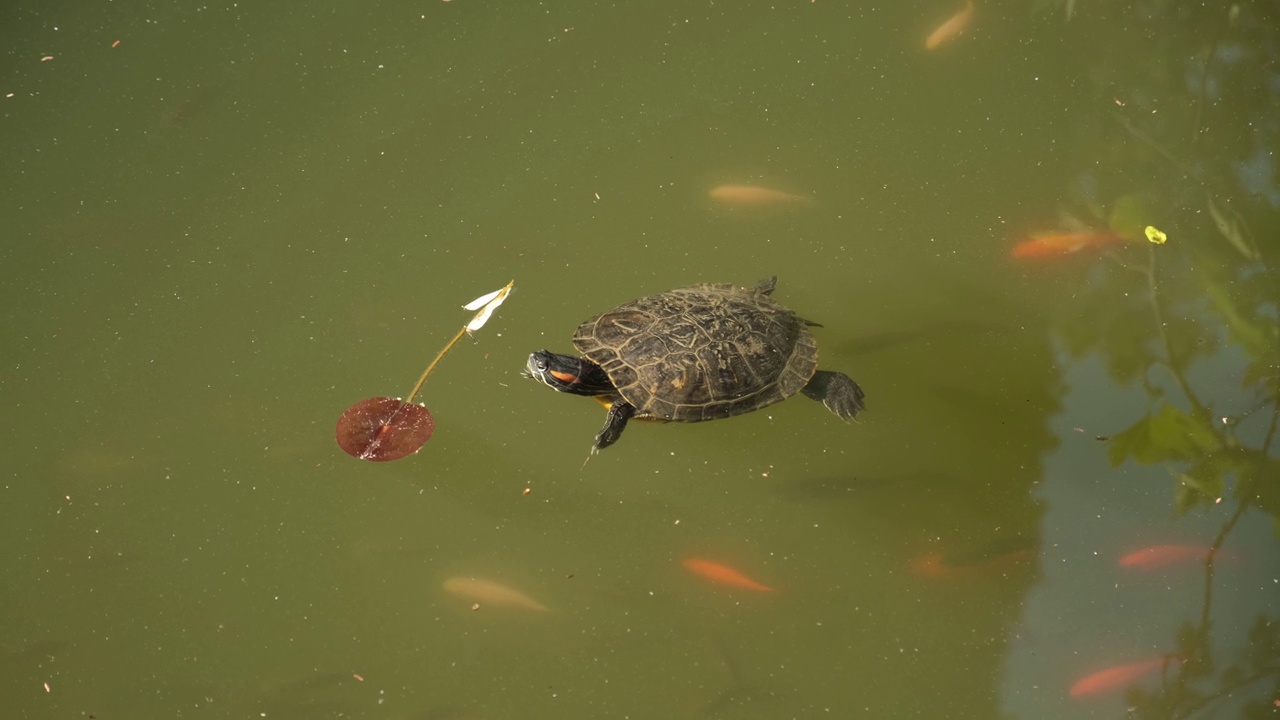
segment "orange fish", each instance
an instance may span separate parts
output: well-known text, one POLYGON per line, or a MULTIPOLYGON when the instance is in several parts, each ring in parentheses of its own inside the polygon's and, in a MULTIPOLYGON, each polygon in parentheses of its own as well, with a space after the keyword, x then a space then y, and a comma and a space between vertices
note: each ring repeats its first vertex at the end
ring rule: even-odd
POLYGON ((1118 562, 1118 566, 1143 569, 1154 569, 1185 562, 1204 562, 1208 555, 1210 548, 1202 546, 1171 544, 1146 547, 1127 554, 1121 557, 1118 562))
POLYGON ((1075 683, 1069 690, 1070 696, 1076 698, 1093 695, 1127 687, 1139 678, 1161 668, 1169 667, 1178 662, 1179 658, 1175 656, 1162 656, 1157 658, 1113 667, 1088 675, 1075 683))
POLYGON ((704 559, 690 558, 683 561, 684 567, 695 573, 712 581, 723 584, 763 592, 771 592, 775 589, 759 583, 730 567, 704 559))
POLYGON ((810 198, 785 192, 757 186, 741 185, 723 185, 710 190, 710 197, 714 200, 729 205, 757 206, 770 205, 782 205, 812 202, 810 198))
POLYGON ((1094 247, 1123 242, 1124 238, 1111 232, 1065 232, 1061 233, 1035 233, 1029 239, 1015 245, 1011 252, 1012 256, 1021 258, 1064 255, 1077 252, 1087 247, 1094 247))
POLYGON ((935 29, 928 37, 925 44, 926 49, 933 49, 961 34, 971 22, 974 11, 973 0, 966 0, 964 8, 935 29))
POLYGON ((489 605, 497 607, 514 608, 547 613, 547 607, 518 591, 493 581, 471 577, 460 576, 447 579, 443 585, 445 591, 455 596, 481 604, 482 606, 489 605))
POLYGON ((918 556, 912 560, 911 567, 914 574, 921 577, 940 580, 952 580, 1011 570, 1022 566, 1029 567, 1036 556, 1034 544, 1024 538, 1011 537, 992 541, 964 552, 930 553, 918 556))

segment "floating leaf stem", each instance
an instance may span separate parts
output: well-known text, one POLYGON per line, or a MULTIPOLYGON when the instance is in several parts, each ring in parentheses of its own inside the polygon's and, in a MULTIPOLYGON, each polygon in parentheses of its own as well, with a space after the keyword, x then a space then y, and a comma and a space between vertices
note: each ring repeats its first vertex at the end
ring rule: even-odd
POLYGON ((405 399, 382 397, 367 398, 349 407, 339 419, 335 432, 335 439, 344 451, 356 458, 374 461, 390 461, 415 453, 423 446, 434 430, 434 422, 426 406, 412 402, 442 358, 466 335, 481 328, 510 293, 514 285, 514 280, 499 290, 486 294, 462 307, 468 310, 477 310, 476 314, 446 345, 429 364, 405 399))
POLYGON ((411 402, 420 390, 429 376, 444 356, 460 341, 463 336, 481 328, 488 320, 494 311, 506 298, 514 287, 514 279, 506 285, 500 289, 482 296, 463 306, 467 310, 478 310, 474 317, 456 334, 436 356, 424 371, 406 398, 405 403, 411 402))

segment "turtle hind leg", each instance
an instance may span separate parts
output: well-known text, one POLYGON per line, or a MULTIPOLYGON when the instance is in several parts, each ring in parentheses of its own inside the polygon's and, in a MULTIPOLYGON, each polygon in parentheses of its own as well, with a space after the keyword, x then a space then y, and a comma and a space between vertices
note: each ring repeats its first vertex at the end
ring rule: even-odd
POLYGON ((765 295, 770 295, 776 287, 777 281, 777 275, 759 281, 752 289, 751 291, 765 295))
POLYGON ((636 408, 628 403, 619 399, 613 402, 609 409, 604 425, 597 435, 592 450, 593 454, 615 443, 619 438, 625 428, 627 423, 636 413, 636 408))
POLYGON ((850 378, 842 373, 818 370, 802 390, 805 395, 815 400, 821 401, 830 411, 847 421, 853 420, 858 412, 865 409, 865 395, 861 388, 850 378))

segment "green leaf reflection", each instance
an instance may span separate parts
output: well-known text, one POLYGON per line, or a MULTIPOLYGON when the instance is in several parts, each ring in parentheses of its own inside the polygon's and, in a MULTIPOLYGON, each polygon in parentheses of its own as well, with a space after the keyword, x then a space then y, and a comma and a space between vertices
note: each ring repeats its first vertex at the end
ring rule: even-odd
POLYGON ((1161 404, 1157 412, 1149 415, 1126 430, 1111 438, 1109 451, 1111 464, 1114 468, 1130 458, 1141 464, 1154 464, 1168 460, 1196 460, 1221 448, 1222 444, 1212 428, 1205 423, 1175 408, 1167 402, 1161 404))

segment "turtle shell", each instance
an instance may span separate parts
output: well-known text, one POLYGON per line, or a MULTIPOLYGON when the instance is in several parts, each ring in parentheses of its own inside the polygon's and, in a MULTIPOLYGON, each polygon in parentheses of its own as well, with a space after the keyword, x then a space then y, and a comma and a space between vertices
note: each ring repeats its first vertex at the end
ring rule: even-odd
POLYGON ((809 382, 817 367, 817 347, 807 322, 769 297, 771 281, 750 289, 728 284, 702 284, 633 300, 588 320, 579 327, 573 340, 576 349, 606 372, 621 397, 637 409, 637 416, 692 423, 728 417, 756 410, 796 394, 809 382))

